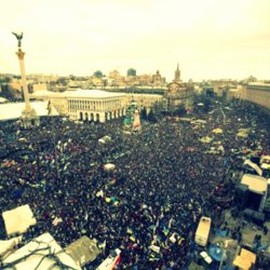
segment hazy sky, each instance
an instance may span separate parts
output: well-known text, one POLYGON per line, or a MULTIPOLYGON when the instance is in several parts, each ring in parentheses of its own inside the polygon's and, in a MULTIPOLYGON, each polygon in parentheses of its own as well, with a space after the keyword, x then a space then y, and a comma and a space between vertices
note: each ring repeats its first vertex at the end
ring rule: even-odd
POLYGON ((224 78, 241 79, 253 75, 259 79, 270 79, 270 0, 133 0, 9 0, 1 4, 0 27, 0 73, 19 73, 19 64, 15 54, 17 42, 11 31, 20 30, 24 32, 22 47, 26 54, 25 62, 27 74, 32 73, 38 73, 66 75, 92 75, 97 69, 106 74, 116 68, 124 75, 129 67, 136 68, 138 74, 153 74, 157 70, 169 80, 173 78, 177 63, 179 62, 183 80, 187 80, 191 78, 195 80, 224 78))

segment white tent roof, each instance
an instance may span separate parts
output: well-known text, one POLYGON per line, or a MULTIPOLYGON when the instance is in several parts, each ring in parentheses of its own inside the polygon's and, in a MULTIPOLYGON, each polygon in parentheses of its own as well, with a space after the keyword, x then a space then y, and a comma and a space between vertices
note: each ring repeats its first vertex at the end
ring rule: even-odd
POLYGON ((73 269, 81 270, 80 266, 76 265, 72 258, 67 254, 49 233, 45 233, 30 242, 7 257, 3 261, 4 266, 17 260, 23 259, 15 264, 15 268, 6 268, 8 269, 25 270, 38 269, 36 270, 59 269, 64 269, 56 265, 56 261, 53 257, 54 255, 64 264, 68 266, 73 269), (44 258, 45 256, 53 253, 53 256, 48 257, 44 258), (32 253, 32 256, 26 257, 28 255, 32 253), (39 262, 41 264, 38 266, 39 262), (56 266, 52 267, 54 264, 56 266))
POLYGON ((255 175, 248 174, 244 174, 241 180, 241 184, 246 185, 247 185, 249 190, 256 193, 263 194, 267 189, 267 183, 266 178, 255 175))
POLYGON ((11 210, 3 212, 2 214, 5 225, 7 236, 12 235, 17 233, 20 234, 26 232, 29 227, 34 225, 36 224, 36 220, 34 217, 33 213, 30 208, 29 205, 23 205, 11 210))
POLYGON ((115 165, 111 163, 108 163, 104 165, 104 169, 107 171, 109 171, 115 169, 116 166, 115 165))
MULTIPOLYGON (((0 104, 0 121, 3 120, 3 121, 6 120, 17 119, 21 117, 23 109, 25 108, 25 104, 24 102, 20 102, 18 103, 8 103, 0 104)), ((48 102, 46 101, 39 101, 35 102, 32 102, 30 103, 33 108, 35 109, 38 116, 44 116, 48 115, 48 109, 47 111, 48 102)), ((53 112, 53 115, 55 115, 55 112, 53 112)))
POLYGON ((103 144, 107 143, 107 142, 111 141, 111 137, 107 135, 104 136, 97 141, 103 144))

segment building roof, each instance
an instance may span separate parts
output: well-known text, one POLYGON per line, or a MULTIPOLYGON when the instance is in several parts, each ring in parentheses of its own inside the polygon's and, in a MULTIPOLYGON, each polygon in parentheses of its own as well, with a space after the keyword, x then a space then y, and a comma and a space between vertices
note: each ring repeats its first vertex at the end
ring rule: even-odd
POLYGON ((58 97, 77 98, 104 98, 119 97, 126 96, 126 94, 125 93, 115 92, 111 92, 95 89, 87 89, 89 90, 77 89, 79 90, 61 92, 43 91, 38 91, 30 95, 34 98, 37 97, 45 97, 43 96, 52 97, 58 97))
MULTIPOLYGON (((52 269, 64 269, 57 264, 58 259, 62 264, 69 266, 69 269, 81 270, 81 267, 77 265, 73 260, 61 247, 49 233, 44 233, 24 246, 8 256, 2 260, 3 266, 13 265, 16 270, 41 269, 47 270, 52 269), (52 254, 49 256, 47 255, 52 254)), ((14 269, 10 267, 6 269, 14 269)))
POLYGON ((3 103, 8 101, 6 98, 0 97, 0 103, 3 103))
POLYGON ((260 82, 252 82, 247 85, 254 86, 269 86, 270 88, 270 83, 260 82))
MULTIPOLYGON (((21 117, 23 109, 25 108, 25 103, 23 102, 20 102, 16 103, 8 103, 0 104, 0 121, 10 120, 13 119, 17 119, 21 117)), ((38 116, 44 116, 48 115, 48 108, 47 110, 48 102, 46 101, 35 101, 37 102, 32 102, 30 103, 31 105, 35 110, 38 116)), ((53 114, 54 115, 58 114, 54 109, 53 114)))
POLYGON ((33 215, 33 213, 30 208, 28 204, 27 204, 8 211, 3 212, 2 214, 5 225, 7 235, 10 236, 8 235, 20 234, 26 232, 29 227, 36 224, 36 220, 33 215))
POLYGON ((241 269, 251 269, 252 264, 255 264, 256 260, 256 254, 253 253, 243 248, 242 247, 240 255, 237 255, 233 262, 233 265, 240 268, 241 269))
POLYGON ((17 236, 19 237, 15 237, 7 240, 0 240, 0 257, 6 256, 5 255, 13 250, 15 246, 16 246, 22 241, 22 237, 24 236, 17 236))
POLYGON ((126 94, 124 93, 115 92, 111 92, 100 90, 95 89, 93 90, 84 90, 80 89, 76 91, 74 91, 67 93, 67 97, 81 97, 98 98, 108 98, 113 97, 126 96, 126 94))
POLYGON ((211 227, 211 219, 207 217, 203 217, 205 216, 201 217, 201 218, 196 231, 196 235, 198 234, 207 235, 209 234, 211 227))
POLYGON ((253 192, 257 193, 262 194, 267 191, 267 182, 265 178, 256 175, 248 174, 244 174, 241 180, 241 184, 244 185, 248 186, 248 189, 253 192))
POLYGON ((31 94, 30 93, 30 98, 43 97, 45 96, 50 97, 60 97, 64 96, 62 94, 62 92, 54 92, 46 90, 40 90, 35 92, 31 94))

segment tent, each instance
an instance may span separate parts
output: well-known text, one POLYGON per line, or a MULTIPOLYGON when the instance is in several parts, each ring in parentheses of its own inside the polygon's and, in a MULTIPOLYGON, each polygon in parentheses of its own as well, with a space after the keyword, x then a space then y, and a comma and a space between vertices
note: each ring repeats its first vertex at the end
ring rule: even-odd
POLYGON ((111 141, 111 137, 107 135, 104 136, 97 141, 100 143, 105 144, 111 141))
POLYGON ((222 134, 223 132, 224 131, 220 128, 216 128, 212 130, 213 133, 218 134, 222 134))
POLYGON ((27 231, 28 228, 36 224, 36 220, 34 217, 33 213, 30 208, 28 204, 26 205, 20 206, 16 208, 2 213, 2 216, 5 224, 6 232, 8 236, 16 234, 21 234, 27 231))
POLYGON ((242 128, 238 130, 237 136, 240 137, 244 138, 248 137, 250 130, 249 128, 243 129, 245 128, 242 128))
POLYGON ((74 261, 61 247, 49 233, 44 233, 16 251, 3 259, 2 261, 2 265, 4 269, 28 270, 33 269, 66 269, 70 269, 81 270, 81 267, 77 265, 74 261), (61 266, 61 264, 65 265, 66 267, 61 266), (58 263, 59 260, 60 266, 58 263))
POLYGON ((208 121, 201 119, 196 119, 198 120, 193 120, 192 119, 191 124, 203 124, 203 125, 208 123, 206 122, 208 121))
POLYGON ((116 166, 115 165, 111 163, 108 163, 104 165, 104 170, 106 171, 110 171, 114 170, 116 166))
POLYGON ((213 139, 211 137, 205 136, 207 137, 203 137, 198 140, 202 142, 205 143, 211 143, 213 139))

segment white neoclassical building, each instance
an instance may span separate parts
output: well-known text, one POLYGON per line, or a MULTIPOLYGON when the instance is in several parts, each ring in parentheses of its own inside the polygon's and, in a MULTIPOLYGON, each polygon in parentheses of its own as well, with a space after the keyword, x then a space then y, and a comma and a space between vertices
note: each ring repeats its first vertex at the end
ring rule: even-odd
POLYGON ((104 122, 108 120, 118 118, 125 115, 125 110, 127 103, 126 93, 115 93, 99 90, 83 90, 79 89, 74 91, 66 91, 61 93, 57 92, 58 93, 47 91, 39 91, 32 94, 31 97, 32 99, 45 100, 50 101, 60 114, 67 116, 74 120, 81 120, 99 122, 104 122))
POLYGON ((71 118, 81 120, 100 122, 104 122, 111 119, 119 118, 125 114, 126 102, 126 95, 122 93, 116 93, 108 92, 100 90, 76 90, 78 91, 71 92, 67 94, 68 114, 71 118))

